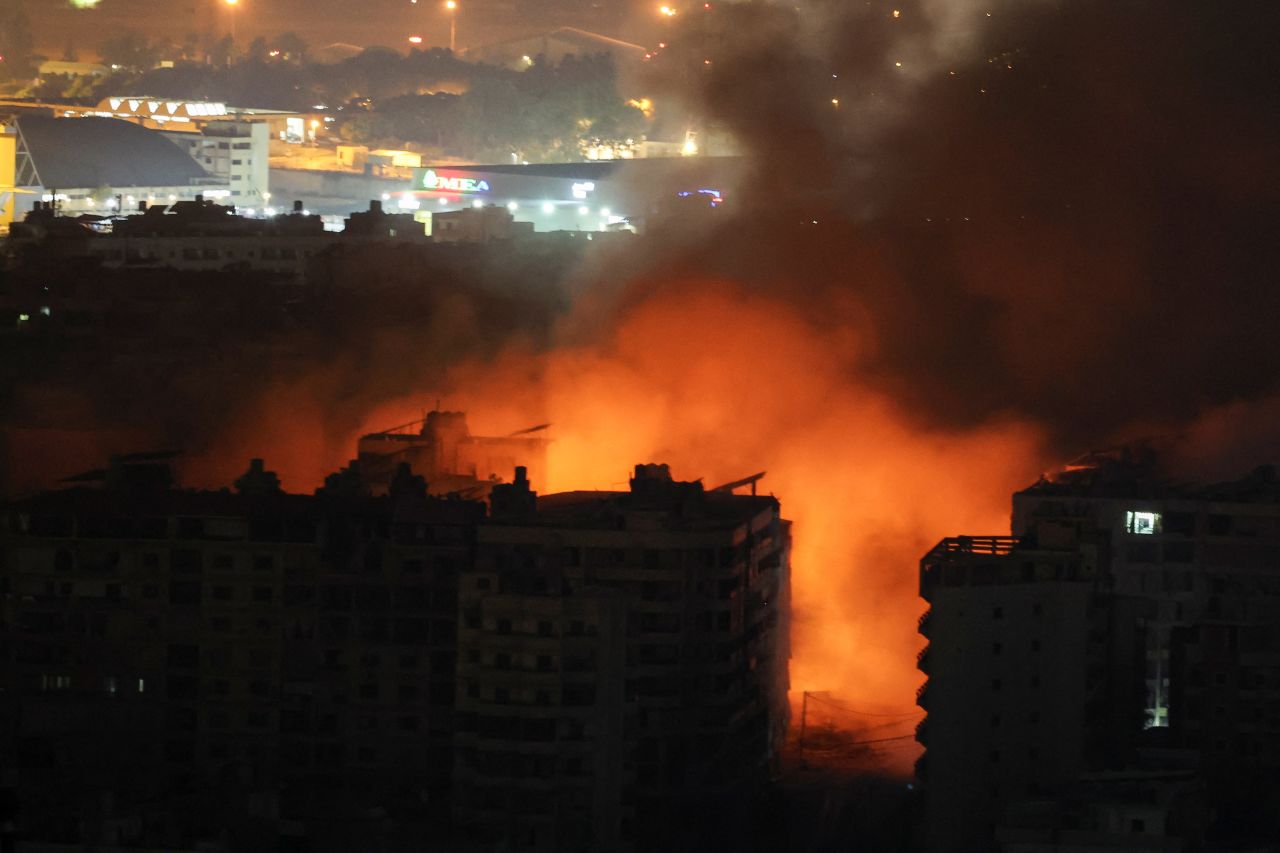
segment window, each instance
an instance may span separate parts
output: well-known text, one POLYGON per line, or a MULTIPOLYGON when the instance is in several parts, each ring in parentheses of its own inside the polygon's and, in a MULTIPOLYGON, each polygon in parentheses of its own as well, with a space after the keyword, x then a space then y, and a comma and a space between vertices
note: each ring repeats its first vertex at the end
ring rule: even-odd
POLYGON ((1153 535, 1160 531, 1161 517, 1159 513, 1146 511, 1127 511, 1126 516, 1126 532, 1139 535, 1153 535))

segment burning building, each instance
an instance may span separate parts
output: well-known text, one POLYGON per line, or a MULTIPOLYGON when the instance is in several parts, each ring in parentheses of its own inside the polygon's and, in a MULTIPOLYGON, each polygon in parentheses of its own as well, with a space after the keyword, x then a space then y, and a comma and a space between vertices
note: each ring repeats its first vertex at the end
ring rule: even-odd
POLYGON ((464 412, 431 411, 424 419, 360 437, 358 444, 358 461, 361 474, 375 491, 384 491, 398 466, 407 463, 415 473, 425 477, 431 494, 463 493, 470 497, 485 497, 492 486, 518 467, 525 468, 534 484, 542 485, 546 469, 546 448, 551 441, 543 435, 549 424, 540 425, 505 436, 493 437, 475 436, 470 433, 464 412))

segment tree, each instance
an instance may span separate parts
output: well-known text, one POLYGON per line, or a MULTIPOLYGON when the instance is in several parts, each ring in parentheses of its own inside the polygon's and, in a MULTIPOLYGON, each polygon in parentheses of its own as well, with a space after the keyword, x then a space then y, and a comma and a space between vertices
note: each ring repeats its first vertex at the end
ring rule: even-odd
POLYGON ((32 62, 33 39, 29 23, 22 0, 0 0, 0 80, 22 79, 32 76, 33 71, 32 62))
POLYGON ((236 46, 230 35, 225 35, 210 47, 209 56, 211 64, 218 67, 229 66, 232 62, 236 54, 236 46))
POLYGON ((268 57, 269 48, 264 37, 258 35, 250 44, 244 59, 254 62, 264 62, 268 57))
POLYGON ((103 62, 113 67, 144 71, 154 66, 157 60, 159 47, 148 42, 146 37, 135 31, 127 31, 105 41, 99 49, 99 54, 103 62))
POLYGON ((289 31, 279 35, 273 42, 273 49, 279 51, 278 59, 296 63, 301 63, 305 61, 307 46, 306 42, 293 32, 289 31))

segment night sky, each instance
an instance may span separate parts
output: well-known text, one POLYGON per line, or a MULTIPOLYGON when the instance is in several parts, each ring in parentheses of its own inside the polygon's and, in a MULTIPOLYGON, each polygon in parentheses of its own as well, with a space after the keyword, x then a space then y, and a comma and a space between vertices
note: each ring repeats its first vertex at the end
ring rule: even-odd
MULTIPOLYGON (((343 0, 242 0, 237 8, 237 35, 249 38, 293 30, 315 45, 339 42, 401 46, 409 33, 421 34, 428 42, 447 43, 447 23, 436 2, 423 0, 415 6, 407 0, 368 0, 359 4, 359 14, 352 13, 353 5, 343 0)), ((96 9, 75 11, 66 0, 46 0, 26 3, 39 43, 46 52, 61 52, 69 41, 80 50, 92 51, 110 30, 136 29, 154 37, 178 38, 194 30, 206 30, 217 20, 221 31, 226 31, 226 11, 220 0, 103 0, 96 9)), ((610 34, 640 36, 617 12, 638 4, 627 2, 600 3, 542 2, 520 4, 478 0, 464 5, 465 16, 459 23, 459 45, 489 41, 568 24, 600 29, 610 34)))

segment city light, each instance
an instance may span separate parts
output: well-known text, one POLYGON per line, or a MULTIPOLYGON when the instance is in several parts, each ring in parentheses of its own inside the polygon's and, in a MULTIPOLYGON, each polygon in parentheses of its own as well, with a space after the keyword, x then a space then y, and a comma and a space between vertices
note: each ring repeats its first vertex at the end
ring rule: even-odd
POLYGON ((658 9, 660 14, 668 18, 673 17, 677 14, 676 10, 672 7, 667 5, 663 5, 658 9))
POLYGON ((414 35, 408 38, 409 43, 414 44, 421 44, 423 41, 423 37, 414 35))
POLYGON ((231 40, 234 41, 236 36, 236 19, 235 12, 240 0, 222 0, 228 8, 230 23, 229 27, 231 40))
POLYGON ((457 0, 445 0, 444 7, 449 14, 450 18, 450 27, 449 48, 450 52, 455 52, 456 48, 456 33, 457 13, 459 6, 457 0))
POLYGON ((555 209, 555 205, 550 202, 545 202, 542 206, 542 212, 547 214, 554 213, 555 209))

